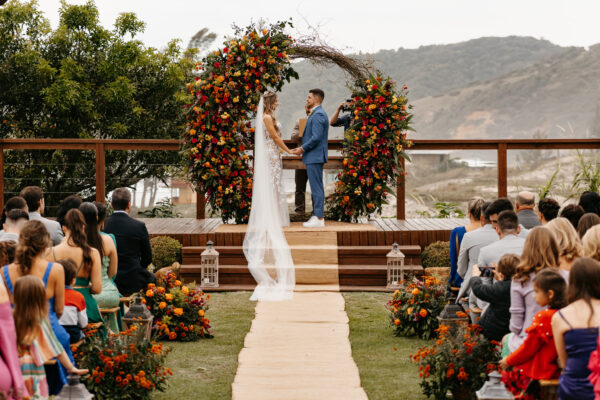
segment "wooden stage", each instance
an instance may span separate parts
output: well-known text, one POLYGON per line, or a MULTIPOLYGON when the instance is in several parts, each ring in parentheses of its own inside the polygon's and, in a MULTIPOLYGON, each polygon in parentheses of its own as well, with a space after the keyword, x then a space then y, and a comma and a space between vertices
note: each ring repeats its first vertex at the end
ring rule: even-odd
MULTIPOLYGON (((364 219, 355 224, 327 221, 325 228, 306 229, 299 222, 283 229, 289 242, 296 267, 298 284, 336 284, 342 290, 352 291, 357 290, 385 290, 386 280, 386 255, 396 241, 406 257, 405 262, 415 273, 422 272, 420 256, 423 248, 432 242, 449 240, 450 232, 454 227, 466 225, 469 221, 465 219, 414 219, 402 220, 380 218, 369 220, 364 219), (306 253, 317 258, 307 261, 306 253)), ((220 287, 216 290, 251 290, 254 286, 254 281, 248 270, 242 247, 246 225, 224 225, 220 219, 166 218, 139 218, 146 224, 150 237, 165 235, 179 240, 183 244, 182 259, 182 277, 189 281, 200 278, 200 255, 209 240, 213 241, 220 254, 220 287)))

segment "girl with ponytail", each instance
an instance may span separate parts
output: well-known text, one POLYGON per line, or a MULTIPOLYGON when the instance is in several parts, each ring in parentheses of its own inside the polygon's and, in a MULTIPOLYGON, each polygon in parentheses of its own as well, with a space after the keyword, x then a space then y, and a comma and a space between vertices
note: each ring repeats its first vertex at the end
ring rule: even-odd
POLYGON ((104 322, 93 294, 101 293, 102 289, 101 267, 100 254, 97 250, 89 245, 87 240, 85 220, 81 212, 77 209, 71 209, 66 214, 63 221, 62 228, 66 236, 60 244, 48 250, 46 254, 47 259, 55 261, 69 258, 73 260, 77 266, 77 271, 75 284, 73 288, 82 294, 85 299, 88 321, 91 323, 104 322))

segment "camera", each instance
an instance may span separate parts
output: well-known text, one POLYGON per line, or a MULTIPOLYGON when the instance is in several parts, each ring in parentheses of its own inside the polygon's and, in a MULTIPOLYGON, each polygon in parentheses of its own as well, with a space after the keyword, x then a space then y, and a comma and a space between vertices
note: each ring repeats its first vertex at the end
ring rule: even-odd
POLYGON ((349 112, 351 109, 350 105, 353 100, 354 99, 346 99, 346 101, 344 105, 340 108, 340 111, 345 112, 349 112))
POLYGON ((481 277, 493 277, 494 275, 494 267, 481 267, 480 265, 479 269, 481 273, 481 277))

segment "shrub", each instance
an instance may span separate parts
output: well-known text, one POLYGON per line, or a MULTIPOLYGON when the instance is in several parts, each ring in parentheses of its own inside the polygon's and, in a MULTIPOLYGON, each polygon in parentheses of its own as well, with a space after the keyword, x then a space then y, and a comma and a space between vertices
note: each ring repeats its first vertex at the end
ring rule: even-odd
POLYGON ((386 305, 391 312, 391 322, 395 327, 395 336, 417 336, 422 339, 428 340, 434 335, 438 325, 437 317, 443 309, 446 303, 445 288, 442 286, 440 281, 432 277, 428 277, 423 281, 413 278, 409 281, 404 283, 405 286, 395 291, 393 299, 386 305))
POLYGON ((198 290, 189 288, 176 279, 175 273, 170 272, 165 275, 165 287, 149 284, 147 289, 143 294, 143 301, 154 315, 153 328, 161 339, 183 341, 193 341, 203 338, 212 338, 210 320, 204 316, 208 308, 207 302, 211 295, 198 290))
POLYGON ((157 270, 171 265, 176 262, 181 262, 181 254, 182 246, 180 242, 168 236, 158 236, 151 239, 152 255, 153 253, 152 263, 157 270))
POLYGON ((421 255, 421 260, 423 268, 434 267, 450 267, 449 246, 449 242, 438 241, 428 245, 423 251, 421 255))
POLYGON ((496 364, 500 357, 497 342, 489 341, 479 333, 481 328, 477 325, 469 325, 465 323, 452 330, 449 326, 441 325, 438 330, 439 336, 433 347, 424 347, 418 350, 416 354, 410 356, 413 362, 419 364, 419 376, 422 380, 420 384, 424 394, 437 400, 446 400, 448 389, 454 394, 462 393, 475 400, 475 391, 482 386, 488 373, 497 368, 496 364))
POLYGON ((160 343, 150 342, 144 339, 140 342, 135 341, 136 336, 135 327, 117 334, 109 334, 105 340, 93 330, 87 332, 85 341, 74 353, 78 367, 90 369, 90 373, 81 379, 90 392, 94 394, 96 399, 103 400, 121 399, 128 400, 141 400, 150 399, 153 391, 165 391, 168 375, 172 375, 172 371, 164 366, 169 350, 160 343))

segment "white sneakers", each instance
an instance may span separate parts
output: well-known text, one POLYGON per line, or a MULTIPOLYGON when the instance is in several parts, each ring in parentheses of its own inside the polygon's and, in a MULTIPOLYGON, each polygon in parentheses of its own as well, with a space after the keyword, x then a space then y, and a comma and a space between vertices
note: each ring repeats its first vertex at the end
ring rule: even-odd
POLYGON ((303 223, 303 226, 307 228, 314 228, 323 227, 325 226, 324 219, 320 219, 313 215, 308 221, 303 223))

